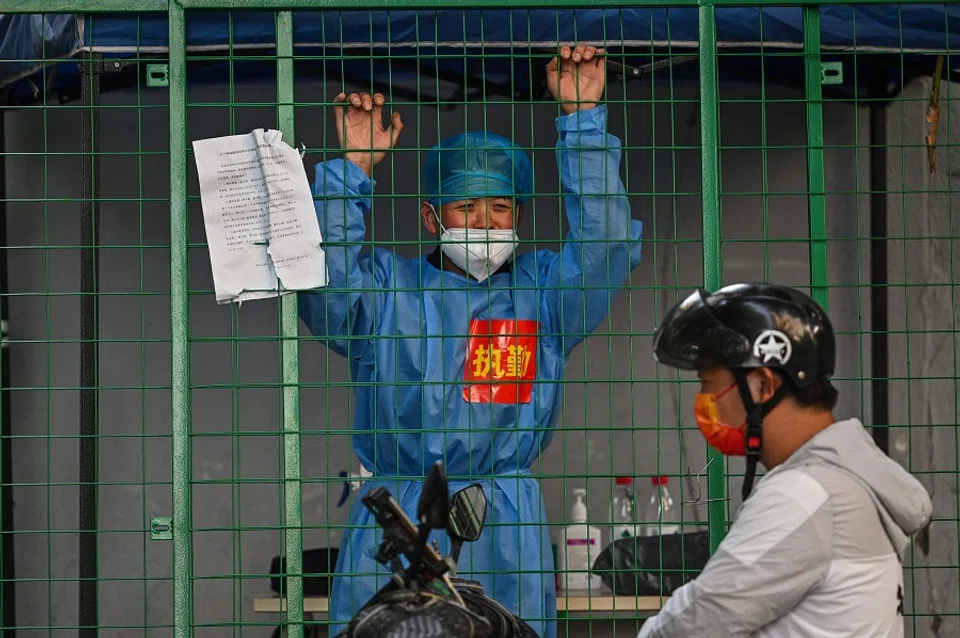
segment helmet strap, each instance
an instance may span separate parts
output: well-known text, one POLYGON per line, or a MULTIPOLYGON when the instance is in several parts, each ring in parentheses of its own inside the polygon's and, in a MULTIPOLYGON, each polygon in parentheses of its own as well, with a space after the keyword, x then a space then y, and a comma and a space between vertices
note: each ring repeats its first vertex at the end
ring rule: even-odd
POLYGON ((786 378, 770 399, 760 405, 754 402, 747 380, 747 369, 732 369, 738 387, 741 399, 746 410, 746 426, 745 437, 746 459, 745 475, 742 490, 742 498, 744 502, 751 493, 762 446, 762 421, 787 394, 790 389, 786 378))

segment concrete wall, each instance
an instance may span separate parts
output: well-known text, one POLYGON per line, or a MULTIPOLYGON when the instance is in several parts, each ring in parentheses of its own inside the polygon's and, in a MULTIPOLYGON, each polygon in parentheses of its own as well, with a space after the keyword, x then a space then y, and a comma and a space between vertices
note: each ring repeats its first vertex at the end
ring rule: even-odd
MULTIPOLYGON (((100 614, 103 636, 170 636, 172 619, 172 543, 151 540, 144 532, 152 516, 171 515, 169 236, 166 92, 160 88, 105 95, 102 142, 103 157, 100 409, 100 614)), ((79 339, 79 216, 81 191, 79 109, 60 106, 6 114, 7 152, 28 153, 7 160, 10 261, 15 509, 18 625, 31 628, 62 627, 49 635, 73 636, 77 615, 77 458, 79 339)), ((612 109, 609 128, 627 146, 623 170, 635 217, 645 222, 645 257, 605 323, 570 359, 563 417, 556 440, 533 469, 546 475, 697 473, 705 464, 705 446, 691 418, 692 388, 653 364, 649 336, 680 288, 702 282, 699 113, 695 91, 660 89, 637 85, 611 88, 612 109)), ((190 201, 190 302, 194 612, 197 637, 233 636, 244 622, 243 636, 269 636, 278 617, 253 613, 253 598, 271 595, 266 577, 271 557, 282 552, 280 413, 278 342, 277 304, 271 300, 219 307, 215 302, 199 201, 190 201)), ((790 98, 761 108, 756 87, 724 87, 721 114, 721 175, 725 281, 767 279, 803 286, 808 280, 805 119, 802 95, 768 86, 768 99, 790 98)), ((869 337, 868 251, 869 187, 867 111, 829 102, 824 108, 829 274, 831 311, 839 336, 840 417, 869 417, 869 337)), ((445 111, 399 103, 406 125, 399 149, 378 170, 378 195, 416 195, 418 177, 417 149, 455 132, 484 126, 543 149, 533 154, 539 198, 521 237, 554 248, 565 230, 553 155, 555 107, 500 104, 445 111)), ((895 422, 914 426, 893 437, 899 459, 915 468, 947 472, 930 478, 941 518, 956 518, 957 445, 954 428, 922 427, 956 422, 952 336, 940 332, 908 338, 892 335, 891 370, 895 422), (917 378, 936 374, 952 377, 937 381, 917 378)), ((357 468, 346 435, 353 413, 345 362, 312 340, 301 341, 304 548, 338 544, 346 508, 338 509, 337 470, 357 468)), ((891 235, 950 236, 953 211, 946 188, 947 170, 931 179, 923 174, 923 149, 890 150, 890 190, 919 189, 927 191, 890 200, 891 235)), ((931 543, 931 555, 916 560, 954 568, 909 572, 907 607, 919 613, 958 613, 956 523, 937 524, 953 540, 931 543)), ((892 330, 955 329, 949 286, 891 290, 892 330)), ((952 282, 952 241, 910 240, 891 243, 891 278, 924 284, 952 282)), ((246 131, 275 122, 269 107, 191 107, 188 134, 193 139, 246 131)), ((372 239, 406 241, 420 239, 415 199, 386 197, 375 204, 372 239)), ((308 145, 307 172, 337 143, 331 119, 322 106, 302 106, 297 110, 297 140, 308 145)), ((922 139, 922 104, 915 102, 890 117, 890 144, 922 139)), ((551 524, 563 525, 570 491, 585 481, 544 478, 542 484, 551 524)), ((591 520, 605 521, 610 495, 608 479, 586 479, 591 520)), ((636 620, 595 621, 592 635, 636 635, 636 620)), ((237 86, 235 103, 270 102, 273 86, 237 86)), ((339 86, 298 85, 297 102, 329 100, 339 86)), ((228 104, 225 86, 191 90, 190 103, 228 104)), ((933 636, 929 617, 908 621, 908 635, 933 636)), ((706 521, 703 503, 684 506, 685 521, 706 521)), ((674 499, 694 500, 691 486, 674 481, 674 499)), ((739 502, 739 477, 730 478, 731 513, 739 502)), ((957 633, 955 618, 944 620, 939 636, 957 633)), ((570 635, 589 635, 587 622, 575 622, 570 635)), ((190 170, 190 194, 197 196, 195 171, 190 170)))
POLYGON ((960 634, 960 578, 958 574, 958 508, 957 361, 957 303, 954 288, 958 279, 955 265, 960 247, 956 242, 960 191, 960 155, 956 142, 960 119, 959 86, 955 83, 941 83, 941 100, 936 173, 931 174, 923 141, 927 132, 926 107, 931 91, 931 81, 927 78, 905 88, 902 101, 889 109, 887 132, 889 145, 887 173, 889 184, 888 218, 891 235, 901 240, 890 242, 890 385, 891 423, 900 427, 891 432, 891 455, 920 477, 932 495, 935 509, 928 544, 919 541, 911 559, 918 568, 906 574, 908 588, 914 590, 914 613, 926 615, 914 620, 916 636, 950 636, 960 634))

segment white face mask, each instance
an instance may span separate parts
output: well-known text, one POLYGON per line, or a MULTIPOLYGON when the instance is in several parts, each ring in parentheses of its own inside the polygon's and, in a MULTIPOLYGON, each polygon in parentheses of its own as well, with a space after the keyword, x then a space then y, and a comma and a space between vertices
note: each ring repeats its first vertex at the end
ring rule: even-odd
POLYGON ((512 257, 519 242, 515 230, 477 229, 455 228, 445 229, 437 216, 442 232, 440 239, 441 251, 457 266, 481 282, 488 278, 512 257))

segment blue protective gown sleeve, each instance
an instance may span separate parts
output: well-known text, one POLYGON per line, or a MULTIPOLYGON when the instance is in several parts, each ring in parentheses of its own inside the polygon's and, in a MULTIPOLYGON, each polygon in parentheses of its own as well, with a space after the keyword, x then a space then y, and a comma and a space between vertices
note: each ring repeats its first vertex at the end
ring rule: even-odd
POLYGON ((375 182, 353 163, 343 158, 317 163, 313 192, 326 258, 328 285, 324 288, 298 293, 298 313, 312 335, 325 340, 331 350, 353 361, 359 360, 369 346, 369 338, 375 329, 377 304, 375 294, 382 277, 375 251, 361 256, 360 252, 366 233, 364 215, 370 211, 375 182))
POLYGON ((554 331, 562 335, 564 356, 569 355, 574 348, 600 326, 607 316, 610 302, 628 279, 630 271, 640 263, 642 222, 631 219, 631 209, 620 174, 621 147, 619 139, 606 132, 607 109, 604 104, 556 119, 556 127, 559 137, 556 147, 556 156, 570 229, 560 252, 550 254, 543 269, 542 305, 552 320, 554 331))

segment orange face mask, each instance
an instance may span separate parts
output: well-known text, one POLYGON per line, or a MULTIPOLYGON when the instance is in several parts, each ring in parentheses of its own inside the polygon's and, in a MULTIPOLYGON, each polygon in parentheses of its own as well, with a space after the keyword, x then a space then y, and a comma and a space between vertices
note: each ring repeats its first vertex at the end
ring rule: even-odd
POLYGON ((694 412, 699 429, 709 444, 721 453, 728 456, 746 456, 746 451, 745 433, 746 429, 746 421, 737 428, 724 423, 719 420, 716 402, 724 395, 737 386, 734 382, 725 390, 716 394, 698 393, 695 400, 694 412))

